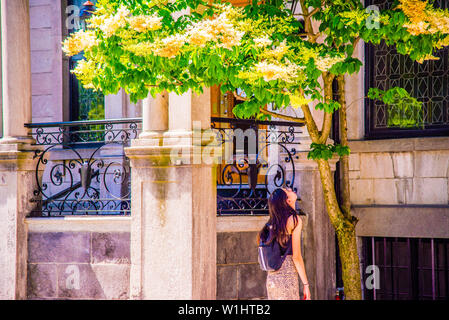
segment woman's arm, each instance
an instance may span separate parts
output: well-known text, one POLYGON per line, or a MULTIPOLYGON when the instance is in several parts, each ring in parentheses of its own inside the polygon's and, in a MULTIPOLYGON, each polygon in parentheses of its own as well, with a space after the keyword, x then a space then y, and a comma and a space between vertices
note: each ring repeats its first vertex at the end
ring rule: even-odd
POLYGON ((294 225, 293 222, 293 215, 289 219, 289 220, 292 231, 292 238, 293 260, 296 268, 303 284, 307 290, 303 291, 305 292, 307 291, 308 298, 310 298, 310 292, 308 289, 309 283, 307 277, 303 259, 301 251, 301 237, 302 223, 302 219, 298 217, 298 222, 295 228, 293 229, 294 225))

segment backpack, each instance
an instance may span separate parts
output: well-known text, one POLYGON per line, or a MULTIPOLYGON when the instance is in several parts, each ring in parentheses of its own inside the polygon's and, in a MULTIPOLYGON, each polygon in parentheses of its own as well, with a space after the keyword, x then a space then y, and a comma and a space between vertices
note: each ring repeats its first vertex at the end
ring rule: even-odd
MULTIPOLYGON (((282 255, 282 250, 280 245, 277 240, 273 240, 271 243, 267 244, 261 237, 260 242, 258 248, 258 260, 260 267, 263 271, 274 271, 279 270, 281 266, 287 255, 287 251, 282 255)), ((269 237, 264 238, 269 240, 269 237)))

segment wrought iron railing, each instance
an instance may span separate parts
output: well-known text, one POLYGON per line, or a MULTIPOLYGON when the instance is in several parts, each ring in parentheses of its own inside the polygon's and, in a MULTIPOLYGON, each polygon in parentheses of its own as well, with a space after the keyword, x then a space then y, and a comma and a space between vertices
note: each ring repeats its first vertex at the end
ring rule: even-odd
MULTIPOLYGON (((31 216, 98 215, 129 215, 131 211, 130 163, 123 150, 141 131, 141 118, 129 119, 84 121, 26 124, 32 131, 32 135, 41 149, 35 151, 36 166, 35 175, 37 186, 32 201, 37 204, 31 216)), ((230 156, 217 167, 217 215, 263 215, 268 213, 267 201, 271 192, 277 187, 290 187, 295 189, 295 167, 294 160, 297 156, 298 138, 302 124, 282 121, 260 121, 223 118, 211 118, 211 125, 219 147, 226 148, 231 147, 230 156)))
POLYGON ((105 214, 110 215, 129 215, 131 210, 130 189, 130 170, 129 159, 125 156, 123 148, 129 145, 131 139, 137 138, 141 125, 141 118, 121 119, 26 124, 26 127, 31 128, 33 137, 42 148, 35 151, 34 159, 37 159, 35 174, 37 186, 32 201, 37 204, 31 216, 93 215, 105 214))
POLYGON ((217 170, 217 215, 268 215, 268 197, 273 190, 279 187, 289 187, 295 190, 295 168, 294 159, 298 157, 297 152, 300 143, 298 139, 302 123, 279 121, 265 121, 243 120, 212 117, 211 127, 216 130, 216 141, 226 149, 230 150, 228 158, 223 150, 223 161, 217 170))

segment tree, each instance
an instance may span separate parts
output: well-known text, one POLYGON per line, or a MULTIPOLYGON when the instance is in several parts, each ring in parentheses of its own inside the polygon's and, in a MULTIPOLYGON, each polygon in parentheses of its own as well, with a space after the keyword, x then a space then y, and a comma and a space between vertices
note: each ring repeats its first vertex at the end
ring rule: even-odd
MULTIPOLYGON (((73 34, 63 42, 64 53, 71 55, 84 51, 86 59, 79 62, 73 71, 84 86, 110 94, 116 93, 123 87, 134 102, 147 96, 149 92, 154 96, 165 90, 181 94, 187 91, 202 92, 203 88, 221 84, 221 92, 233 92, 236 98, 244 101, 234 108, 233 113, 240 118, 269 119, 273 116, 305 123, 313 143, 308 156, 318 163, 327 211, 338 238, 345 294, 348 299, 361 299, 361 282, 355 232, 356 218, 351 215, 348 170, 347 108, 345 94, 345 76, 358 72, 363 62, 352 55, 359 40, 375 44, 385 41, 387 45, 395 45, 398 52, 418 62, 435 58, 431 53, 449 44, 449 11, 434 8, 430 1, 414 0, 395 0, 390 10, 370 11, 358 0, 299 0, 285 4, 279 0, 255 1, 243 8, 236 8, 224 3, 196 0, 163 1, 159 0, 99 0, 96 11, 88 23, 88 28, 73 34), (329 161, 335 154, 340 158, 341 166, 342 201, 338 203, 329 161), (340 120, 340 144, 328 144, 331 128, 333 115, 338 111, 340 120), (304 117, 280 116, 277 111, 290 105, 301 110, 304 117), (319 129, 311 111, 312 107, 323 111, 323 124, 319 129), (338 82, 338 101, 333 100, 332 81, 338 82), (301 9, 300 15, 290 10, 298 5, 301 9), (274 101, 274 108, 270 111, 264 106, 274 101), (245 95, 236 95, 237 87, 243 91, 245 95)), ((406 123, 399 118, 399 125, 417 126, 420 122, 420 104, 403 89, 396 87, 384 92, 373 87, 368 98, 380 99, 389 104, 400 102, 399 106, 417 115, 406 123)))

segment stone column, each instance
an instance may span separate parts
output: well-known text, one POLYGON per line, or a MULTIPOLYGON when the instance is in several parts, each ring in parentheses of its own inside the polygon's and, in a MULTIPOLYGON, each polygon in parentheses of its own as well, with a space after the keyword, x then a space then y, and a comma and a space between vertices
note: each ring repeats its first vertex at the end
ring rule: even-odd
POLYGON ((31 78, 30 33, 29 0, 1 0, 2 68, 3 128, 3 136, 0 140, 0 144, 21 143, 32 143, 33 141, 29 136, 29 129, 24 127, 24 123, 28 123, 32 121, 31 104, 31 78))
POLYGON ((140 139, 151 139, 162 136, 162 133, 168 130, 168 102, 169 96, 167 92, 162 92, 154 98, 150 95, 142 101, 142 132, 139 136, 140 139))
POLYGON ((36 164, 33 158, 33 153, 23 151, 18 149, 16 144, 0 145, 0 191, 1 195, 0 200, 0 239, 0 299, 26 299, 27 273, 27 227, 24 221, 25 217, 34 209, 35 203, 30 201, 33 196, 33 191, 37 189, 35 174, 36 164))
MULTIPOLYGON (((170 99, 170 124, 175 119, 183 119, 182 123, 163 133, 163 139, 142 137, 133 141, 132 146, 125 149, 127 156, 131 159, 132 173, 132 215, 131 238, 131 272, 130 295, 132 299, 216 299, 216 181, 212 165, 193 162, 201 153, 201 148, 194 145, 191 120, 208 120, 201 123, 204 128, 210 125, 210 97, 208 89, 205 94, 199 96, 188 94, 170 99)), ((161 98, 154 108, 158 110, 166 102, 161 98)))
POLYGON ((25 123, 31 122, 31 78, 30 55, 29 0, 1 0, 2 65, 3 124, 4 134, 0 142, 0 192, 2 196, 0 200, 0 251, 0 299, 26 299, 27 267, 27 230, 24 221, 25 216, 32 210, 33 204, 30 200, 33 196, 36 184, 35 175, 34 147, 29 144, 34 141, 29 134, 29 130, 24 127, 25 123))

